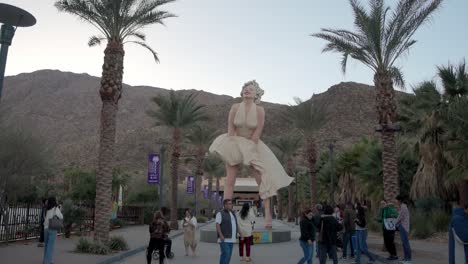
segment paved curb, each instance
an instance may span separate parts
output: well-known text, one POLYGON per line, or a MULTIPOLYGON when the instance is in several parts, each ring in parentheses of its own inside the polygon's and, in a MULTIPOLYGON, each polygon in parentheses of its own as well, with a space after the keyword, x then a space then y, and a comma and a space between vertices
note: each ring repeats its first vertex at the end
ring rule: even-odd
MULTIPOLYGON (((137 254, 146 250, 147 246, 148 245, 144 245, 128 251, 108 258, 97 262, 96 264, 111 264, 137 254)), ((176 238, 182 235, 183 235, 183 231, 175 234, 169 237, 170 239, 176 238)), ((201 225, 200 224, 198 228, 200 228, 206 225, 210 224, 214 222, 214 220, 211 220, 201 225)))

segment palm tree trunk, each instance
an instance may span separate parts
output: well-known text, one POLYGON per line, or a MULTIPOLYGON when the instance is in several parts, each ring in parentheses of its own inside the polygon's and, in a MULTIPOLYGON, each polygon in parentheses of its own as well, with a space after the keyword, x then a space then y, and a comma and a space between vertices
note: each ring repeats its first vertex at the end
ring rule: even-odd
POLYGON ((210 219, 212 216, 212 195, 213 179, 213 175, 210 174, 208 178, 208 213, 210 219))
MULTIPOLYGON (((289 222, 293 222, 294 220, 294 207, 293 194, 294 196, 293 186, 290 184, 288 187, 288 217, 287 221, 289 222)), ((287 168, 289 176, 292 176, 293 174, 293 162, 291 158, 290 157, 287 161, 287 168)))
POLYGON ((395 92, 393 88, 393 84, 391 76, 387 71, 378 71, 374 77, 374 82, 376 90, 376 108, 378 116, 378 121, 380 126, 378 130, 381 132, 381 138, 383 147, 382 152, 383 177, 384 191, 384 198, 388 201, 394 201, 399 192, 399 183, 396 150, 395 133, 396 129, 395 125, 397 114, 396 104, 394 96, 395 92))
MULTIPOLYGON (((219 176, 217 177, 216 178, 216 191, 218 199, 219 199, 220 191, 220 180, 219 176)), ((220 208, 219 203, 217 200, 216 204, 216 208, 220 208)))
POLYGON ((468 180, 461 180, 457 187, 458 187, 459 197, 460 203, 459 203, 462 207, 468 203, 468 180))
MULTIPOLYGON (((199 148, 197 152, 197 171, 195 181, 196 187, 196 191, 195 196, 197 205, 200 205, 201 200, 202 196, 202 189, 201 184, 202 186, 203 170, 203 164, 204 156, 205 152, 203 148, 199 148)), ((197 206, 196 210, 200 210, 198 206, 197 206)), ((198 212, 195 213, 198 215, 198 212)))
POLYGON ((316 172, 315 168, 317 159, 316 148, 315 141, 311 138, 308 139, 307 154, 307 159, 309 164, 310 182, 310 190, 311 206, 313 209, 317 202, 318 197, 317 192, 317 181, 316 172))
POLYGON ((101 86, 99 91, 102 103, 100 126, 100 141, 98 157, 98 165, 96 181, 95 223, 94 242, 107 243, 109 236, 109 222, 111 214, 112 172, 113 168, 116 127, 116 116, 118 108, 118 102, 121 96, 122 90, 123 62, 124 52, 122 43, 112 41, 107 44, 105 51, 103 69, 101 80, 101 86))
POLYGON ((178 229, 177 214, 178 205, 177 207, 178 185, 178 172, 180 152, 181 132, 180 128, 175 128, 173 134, 173 148, 171 158, 171 212, 170 216, 171 224, 170 222, 171 229, 176 230, 178 229))

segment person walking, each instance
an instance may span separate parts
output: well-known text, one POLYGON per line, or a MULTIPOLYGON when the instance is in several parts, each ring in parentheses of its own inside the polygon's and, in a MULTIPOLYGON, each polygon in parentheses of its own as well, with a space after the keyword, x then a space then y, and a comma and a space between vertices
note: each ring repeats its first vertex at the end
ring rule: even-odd
POLYGON ((241 210, 237 215, 238 224, 239 228, 239 233, 241 238, 239 240, 239 255, 242 262, 251 263, 251 245, 253 241, 252 233, 253 229, 253 224, 255 221, 255 217, 253 211, 250 207, 250 203, 245 202, 241 210), (244 246, 246 253, 244 258, 244 246))
POLYGON ((42 200, 42 205, 40 219, 40 233, 39 242, 37 246, 40 247, 44 247, 44 222, 47 211, 47 200, 48 199, 44 198, 42 200))
MULTIPOLYGON (((317 236, 320 236, 319 231, 320 233, 320 227, 321 217, 323 213, 323 206, 319 203, 315 205, 313 213, 313 222, 316 228, 317 236)), ((319 258, 319 252, 320 248, 317 244, 316 249, 316 257, 319 258)))
POLYGON ((327 205, 324 210, 324 213, 321 218, 320 225, 320 230, 318 242, 319 252, 319 256, 320 264, 326 264, 327 260, 327 255, 332 259, 334 264, 338 263, 336 243, 337 241, 337 233, 343 228, 338 222, 333 215, 333 209, 331 206, 327 205))
POLYGON ((449 241, 448 245, 449 255, 449 264, 468 263, 468 202, 462 207, 456 207, 452 209, 452 217, 451 222, 449 226, 449 241), (457 249, 458 250, 463 250, 464 254, 456 253, 456 245, 457 241, 455 241, 455 235, 465 244, 457 249))
POLYGON ((151 264, 153 250, 158 250, 159 254, 159 263, 162 264, 164 263, 165 254, 164 249, 165 241, 167 238, 170 230, 169 226, 162 215, 162 213, 158 211, 155 214, 152 222, 149 227, 150 237, 150 241, 147 250, 146 259, 147 257, 147 264, 151 264))
POLYGON ((366 219, 365 210, 361 205, 360 203, 357 204, 356 213, 356 219, 354 220, 355 224, 356 234, 356 243, 355 262, 356 264, 360 264, 361 263, 360 258, 362 252, 365 255, 369 258, 369 262, 367 263, 374 263, 375 260, 368 250, 367 239, 367 226, 366 219))
POLYGON ((62 228, 63 226, 63 216, 59 208, 55 197, 50 197, 47 201, 46 213, 43 224, 44 226, 44 247, 43 264, 51 264, 53 259, 53 254, 57 235, 58 231, 61 227, 53 223, 58 220, 62 219, 62 228))
POLYGON ((191 209, 186 209, 185 212, 185 217, 183 221, 184 237, 185 252, 185 256, 189 256, 189 247, 192 251, 192 255, 196 257, 196 251, 197 243, 195 235, 197 226, 198 225, 197 220, 192 214, 190 210, 191 209))
POLYGON ((300 235, 299 242, 305 256, 299 260, 298 264, 303 264, 307 262, 307 264, 313 264, 314 243, 316 235, 315 225, 312 220, 313 216, 313 212, 310 209, 303 212, 302 218, 300 224, 300 235))
MULTIPOLYGON (((219 211, 216 215, 215 219, 217 234, 221 252, 220 257, 220 264, 229 264, 232 255, 233 245, 236 241, 236 236, 239 231, 237 219, 235 213, 232 212, 232 199, 225 199, 223 202, 223 210, 219 211)), ((240 239, 244 239, 241 236, 240 239)))
POLYGON ((351 203, 347 203, 346 208, 344 213, 343 224, 344 228, 343 239, 343 253, 342 258, 345 259, 347 258, 347 251, 348 245, 349 243, 350 251, 350 258, 354 260, 354 249, 352 241, 352 236, 354 235, 355 231, 355 225, 354 220, 356 216, 355 212, 351 203))

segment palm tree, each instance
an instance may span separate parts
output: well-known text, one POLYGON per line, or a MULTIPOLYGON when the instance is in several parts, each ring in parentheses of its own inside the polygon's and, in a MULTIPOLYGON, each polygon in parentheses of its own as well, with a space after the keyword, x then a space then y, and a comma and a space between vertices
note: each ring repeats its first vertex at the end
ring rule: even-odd
POLYGON ((380 132, 383 148, 382 152, 384 191, 385 199, 392 200, 399 194, 398 183, 398 175, 396 151, 395 132, 400 129, 396 123, 397 113, 393 84, 404 88, 404 79, 400 68, 395 65, 396 60, 406 53, 416 42, 412 37, 419 27, 429 20, 432 14, 439 9, 443 0, 399 0, 391 13, 384 0, 369 0, 369 11, 357 0, 350 0, 354 16, 354 24, 356 29, 354 32, 342 29, 324 29, 320 32, 312 35, 328 42, 322 52, 328 52, 332 51, 342 54, 341 64, 343 73, 345 73, 348 58, 350 57, 361 62, 374 72, 374 83, 376 90, 376 108, 379 126, 376 130, 380 132))
POLYGON ((167 96, 157 96, 151 99, 159 108, 157 111, 148 111, 147 114, 156 120, 156 125, 161 125, 169 127, 173 130, 172 138, 171 167, 171 217, 170 217, 172 229, 178 229, 177 216, 177 196, 178 178, 179 158, 181 154, 180 146, 182 141, 183 131, 192 127, 199 122, 208 120, 204 105, 199 105, 195 100, 196 97, 194 93, 186 95, 176 94, 172 89, 167 96))
POLYGON ((292 121, 296 128, 300 130, 306 141, 306 158, 309 168, 310 180, 309 185, 311 197, 311 207, 314 207, 318 200, 316 171, 317 153, 316 141, 314 135, 317 130, 323 125, 325 120, 322 106, 313 105, 312 100, 310 100, 303 102, 298 98, 294 98, 296 105, 290 106, 286 116, 287 120, 292 121))
POLYGON ((196 201, 201 201, 201 186, 203 174, 203 162, 209 145, 214 139, 218 133, 217 131, 210 128, 206 126, 195 126, 186 137, 188 142, 195 148, 196 175, 195 179, 196 185, 196 201))
POLYGON ((69 13, 78 17, 95 27, 101 35, 93 36, 89 39, 88 46, 94 46, 100 44, 102 40, 107 40, 107 45, 104 51, 104 63, 99 92, 102 102, 99 152, 98 157, 95 227, 94 240, 98 242, 107 243, 109 236, 109 220, 111 213, 111 187, 116 127, 116 116, 118 108, 118 103, 122 95, 122 86, 124 55, 124 43, 131 43, 139 45, 149 50, 153 54, 154 58, 158 63, 157 53, 145 43, 145 36, 140 30, 145 27, 155 24, 163 24, 166 18, 175 17, 170 13, 158 9, 160 7, 175 0, 97 0, 93 1, 83 0, 59 0, 54 3, 59 11, 69 13))
MULTIPOLYGON (((286 166, 288 175, 293 176, 295 170, 294 157, 299 149, 300 149, 302 145, 302 141, 300 137, 295 136, 291 135, 285 135, 278 138, 272 142, 274 147, 278 149, 281 154, 282 159, 286 166)), ((294 222, 294 206, 293 197, 294 193, 293 186, 289 184, 288 189, 288 222, 294 222)))
MULTIPOLYGON (((208 209, 209 217, 211 217, 212 203, 212 196, 213 176, 214 176, 218 178, 218 175, 225 175, 225 169, 224 164, 220 157, 215 154, 211 153, 204 159, 203 164, 203 170, 206 174, 208 178, 208 191, 209 207, 208 209)), ((217 186, 218 195, 219 193, 219 186, 217 186)))

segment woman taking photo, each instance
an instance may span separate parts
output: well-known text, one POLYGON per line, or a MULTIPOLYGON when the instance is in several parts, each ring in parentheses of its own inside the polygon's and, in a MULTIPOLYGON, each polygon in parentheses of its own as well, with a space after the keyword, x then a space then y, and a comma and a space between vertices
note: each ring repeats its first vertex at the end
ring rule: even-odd
POLYGON ((155 213, 153 221, 149 227, 150 236, 150 240, 149 245, 147 249, 147 264, 151 264, 153 250, 157 249, 159 252, 159 264, 163 264, 165 256, 164 253, 164 240, 167 239, 170 229, 167 223, 164 219, 160 211, 155 213))
POLYGON ((240 236, 239 241, 239 255, 242 262, 246 261, 246 263, 251 263, 251 251, 250 247, 253 240, 252 234, 253 226, 252 228, 255 218, 254 214, 250 207, 250 203, 244 203, 241 211, 237 214, 237 218, 239 229, 240 236), (244 244, 245 246, 246 254, 246 258, 244 258, 244 244))

